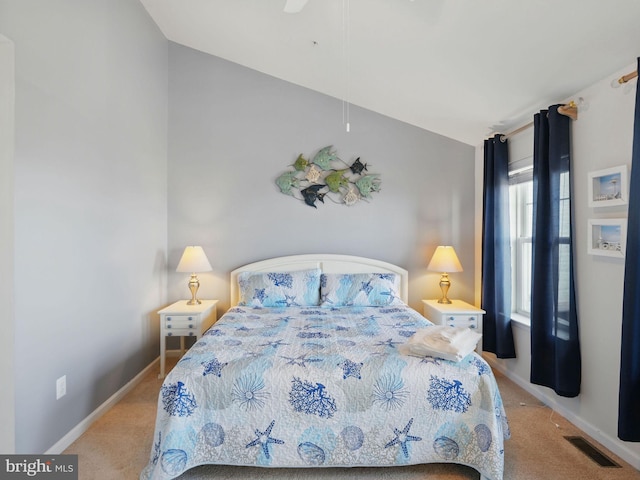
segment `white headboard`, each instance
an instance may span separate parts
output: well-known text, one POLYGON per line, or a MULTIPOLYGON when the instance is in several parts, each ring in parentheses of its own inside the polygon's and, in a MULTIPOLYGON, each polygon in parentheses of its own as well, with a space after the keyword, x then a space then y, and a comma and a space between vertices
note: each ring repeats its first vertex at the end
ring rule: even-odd
POLYGON ((325 273, 396 273, 400 278, 400 288, 399 295, 403 302, 408 303, 408 270, 387 262, 357 256, 333 254, 303 254, 273 258, 247 264, 232 271, 230 275, 230 306, 237 305, 239 297, 237 278, 242 271, 260 271, 264 272, 291 271, 313 268, 319 268, 325 273))

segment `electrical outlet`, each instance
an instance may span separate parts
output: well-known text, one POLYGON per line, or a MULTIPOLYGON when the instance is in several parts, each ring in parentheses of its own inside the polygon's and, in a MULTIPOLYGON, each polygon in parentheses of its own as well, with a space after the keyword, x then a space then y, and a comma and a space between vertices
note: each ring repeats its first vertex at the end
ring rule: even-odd
POLYGON ((66 395, 66 375, 64 375, 56 380, 56 399, 59 399, 66 395))

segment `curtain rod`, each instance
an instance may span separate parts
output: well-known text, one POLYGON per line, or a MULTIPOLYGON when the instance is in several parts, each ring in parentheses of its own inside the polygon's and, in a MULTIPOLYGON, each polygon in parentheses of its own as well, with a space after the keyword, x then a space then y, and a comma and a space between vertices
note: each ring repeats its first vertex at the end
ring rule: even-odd
MULTIPOLYGON (((568 104, 558 107, 558 113, 565 115, 577 121, 578 107, 575 101, 571 100, 568 104)), ((637 77, 638 77, 638 70, 635 70, 612 81, 612 87, 616 88, 624 84, 637 77)), ((505 142, 508 138, 521 132, 529 128, 533 125, 533 121, 532 121, 506 134, 500 135, 500 141, 505 142)), ((582 103, 581 97, 578 102, 582 103)))
POLYGON ((612 82, 612 85, 614 88, 626 83, 634 78, 638 77, 638 71, 636 70, 634 71, 629 73, 612 82))
MULTIPOLYGON (((568 104, 560 105, 558 108, 558 113, 569 117, 573 120, 577 120, 578 116, 578 106, 575 101, 571 100, 568 104)), ((500 135, 500 141, 504 143, 508 138, 525 130, 529 128, 533 125, 534 121, 532 121, 508 133, 500 135)), ((582 99, 580 97, 579 102, 582 103, 582 99)))
POLYGON ((500 141, 503 143, 510 137, 519 133, 529 128, 533 125, 533 121, 530 122, 506 134, 504 134, 500 135, 500 141))

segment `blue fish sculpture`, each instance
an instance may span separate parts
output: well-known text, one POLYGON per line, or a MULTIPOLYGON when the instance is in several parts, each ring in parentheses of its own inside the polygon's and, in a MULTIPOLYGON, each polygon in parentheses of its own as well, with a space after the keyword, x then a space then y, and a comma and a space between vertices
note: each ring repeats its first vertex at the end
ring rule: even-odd
POLYGON ((318 208, 315 204, 316 200, 318 200, 324 203, 324 197, 327 193, 319 193, 320 189, 325 188, 325 185, 317 184, 316 185, 312 185, 301 190, 301 193, 306 204, 315 208, 318 208))

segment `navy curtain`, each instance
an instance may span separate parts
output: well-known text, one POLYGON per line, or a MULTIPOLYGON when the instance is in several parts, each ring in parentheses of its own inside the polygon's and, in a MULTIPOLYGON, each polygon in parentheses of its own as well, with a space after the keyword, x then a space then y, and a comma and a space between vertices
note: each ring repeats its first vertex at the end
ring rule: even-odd
MULTIPOLYGON (((636 97, 632 161, 629 202, 627 238, 626 248, 622 330, 621 359, 619 401, 618 434, 619 438, 625 441, 640 442, 640 257, 638 253, 640 249, 640 86, 636 86, 636 97)), ((637 64, 640 68, 640 57, 637 64)))
POLYGON ((574 288, 572 243, 571 239, 570 166, 570 119, 557 111, 558 104, 535 115, 534 120, 533 198, 534 202, 533 221, 531 327, 531 383, 552 388, 559 396, 574 397, 580 393, 581 373, 581 363, 577 315, 574 288))
POLYGON ((508 149, 506 140, 501 143, 499 134, 484 142, 483 226, 482 243, 482 289, 481 296, 482 308, 486 311, 483 322, 483 350, 495 353, 498 358, 515 358, 516 354, 511 326, 511 264, 509 206, 508 149))

